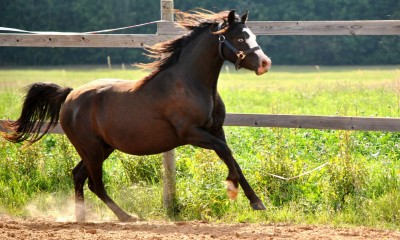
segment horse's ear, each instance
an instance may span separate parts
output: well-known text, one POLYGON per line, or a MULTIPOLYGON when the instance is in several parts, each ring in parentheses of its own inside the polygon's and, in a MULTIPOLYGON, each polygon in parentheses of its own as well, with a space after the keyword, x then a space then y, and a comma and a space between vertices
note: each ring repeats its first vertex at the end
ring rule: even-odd
POLYGON ((231 25, 235 22, 236 18, 235 10, 234 9, 230 11, 228 15, 228 21, 229 25, 231 25))
POLYGON ((241 21, 243 24, 246 23, 247 19, 248 21, 248 16, 249 12, 247 9, 246 11, 241 17, 241 21))

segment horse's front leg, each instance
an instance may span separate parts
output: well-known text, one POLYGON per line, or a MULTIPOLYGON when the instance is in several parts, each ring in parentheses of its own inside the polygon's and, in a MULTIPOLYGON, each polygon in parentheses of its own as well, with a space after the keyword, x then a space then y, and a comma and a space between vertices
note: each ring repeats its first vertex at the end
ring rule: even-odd
POLYGON ((228 168, 228 176, 226 180, 227 182, 228 197, 235 200, 238 192, 239 180, 239 175, 235 165, 235 160, 232 155, 231 151, 225 142, 212 135, 206 131, 200 128, 195 128, 186 133, 187 138, 186 140, 188 144, 203 148, 208 149, 214 150, 219 157, 224 161, 228 168))
MULTIPOLYGON (((251 206, 253 210, 266 210, 265 206, 257 195, 252 188, 244 176, 240 167, 236 160, 234 160, 235 166, 237 171, 239 175, 239 183, 243 190, 246 196, 249 200, 251 206)), ((214 135, 221 140, 226 143, 226 140, 224 131, 222 127, 216 131, 214 135)))
POLYGON ((261 201, 254 192, 244 177, 242 172, 239 166, 233 156, 231 151, 226 143, 224 135, 222 130, 222 136, 218 137, 214 136, 208 132, 199 128, 195 128, 187 133, 187 143, 196 146, 208 149, 214 150, 219 157, 224 161, 228 168, 227 187, 228 195, 231 199, 235 199, 238 193, 238 187, 240 182, 241 187, 242 186, 246 196, 250 201, 253 209, 258 210, 264 210, 265 208, 261 201))

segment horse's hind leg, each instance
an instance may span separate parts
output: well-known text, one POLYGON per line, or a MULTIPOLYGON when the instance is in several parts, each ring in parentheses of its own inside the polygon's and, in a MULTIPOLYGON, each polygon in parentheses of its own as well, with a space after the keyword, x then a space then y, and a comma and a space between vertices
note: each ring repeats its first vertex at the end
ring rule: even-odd
POLYGON ((106 192, 103 181, 102 180, 102 164, 95 164, 88 167, 88 169, 91 177, 89 183, 89 188, 108 206, 114 213, 118 218, 119 220, 124 222, 131 221, 136 221, 137 219, 133 217, 128 214, 123 210, 110 198, 106 192))
POLYGON ((128 214, 123 210, 110 198, 106 192, 102 178, 102 166, 105 159, 112 153, 114 149, 96 145, 98 147, 93 147, 89 150, 77 149, 83 160, 89 175, 89 189, 97 195, 114 213, 120 221, 136 221, 137 219, 133 217, 128 214))
POLYGON ((73 173, 73 177, 75 190, 75 209, 76 221, 79 222, 84 222, 85 220, 85 215, 84 196, 83 187, 85 182, 88 177, 87 171, 83 161, 81 160, 73 170, 72 173, 73 173))

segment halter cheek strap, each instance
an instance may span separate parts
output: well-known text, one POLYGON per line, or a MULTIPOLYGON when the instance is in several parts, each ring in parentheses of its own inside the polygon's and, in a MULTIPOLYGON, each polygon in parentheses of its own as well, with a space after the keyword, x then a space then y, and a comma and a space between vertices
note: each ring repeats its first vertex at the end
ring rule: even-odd
MULTIPOLYGON (((245 51, 239 50, 229 42, 223 34, 220 34, 219 37, 219 45, 218 49, 220 57, 224 60, 226 60, 226 58, 224 57, 222 49, 224 45, 234 52, 237 58, 235 62, 235 66, 236 70, 240 69, 241 68, 240 64, 243 59, 249 54, 256 51, 257 50, 262 49, 258 46, 254 47, 249 49, 245 51)), ((222 24, 221 22, 218 26, 218 31, 221 30, 222 26, 222 24)))

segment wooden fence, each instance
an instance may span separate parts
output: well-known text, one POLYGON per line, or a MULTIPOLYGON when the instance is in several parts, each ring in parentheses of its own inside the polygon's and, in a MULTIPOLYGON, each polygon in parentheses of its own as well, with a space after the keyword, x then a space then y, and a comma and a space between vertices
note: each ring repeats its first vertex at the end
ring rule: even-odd
MULTIPOLYGON (((145 45, 150 45, 167 40, 185 33, 185 30, 177 27, 171 22, 159 22, 157 25, 157 34, 86 34, 82 33, 70 34, 55 33, 33 34, 16 34, 0 33, 0 47, 74 47, 97 48, 101 47, 114 48, 141 48, 145 45)), ((349 35, 400 35, 400 20, 377 20, 375 21, 274 21, 249 21, 246 25, 257 35, 263 35, 267 36, 276 35, 349 35)))
MULTIPOLYGON (((71 33, 67 34, 57 33, 35 34, 18 34, 0 33, 0 47, 83 47, 87 48, 96 47, 119 48, 141 48, 146 45, 150 45, 167 40, 185 33, 183 29, 173 26, 173 0, 161 0, 161 19, 167 21, 157 23, 157 34, 89 34, 71 33)), ((294 128, 332 129, 345 130, 386 131, 400 131, 400 118, 333 117, 325 116, 279 115, 246 114, 227 114, 225 126, 271 127, 294 128)), ((256 35, 400 35, 400 20, 373 20, 369 21, 249 21, 247 25, 256 35)), ((167 208, 173 204, 175 193, 175 170, 174 151, 164 153, 164 204, 167 208)), ((58 126, 51 132, 56 133, 62 133, 62 129, 58 126)))

